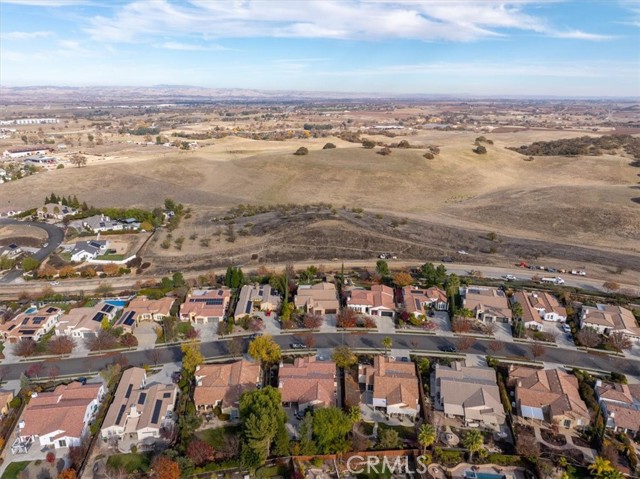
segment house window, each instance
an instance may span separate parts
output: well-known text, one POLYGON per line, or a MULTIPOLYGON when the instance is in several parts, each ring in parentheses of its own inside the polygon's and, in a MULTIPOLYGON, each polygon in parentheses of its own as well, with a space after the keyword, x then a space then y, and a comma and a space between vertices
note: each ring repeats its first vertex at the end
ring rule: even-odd
POLYGON ((571 421, 567 419, 566 418, 563 422, 563 426, 566 428, 570 428, 571 426, 571 421))
POLYGON ((59 442, 59 446, 62 447, 66 447, 66 440, 60 440, 59 442))

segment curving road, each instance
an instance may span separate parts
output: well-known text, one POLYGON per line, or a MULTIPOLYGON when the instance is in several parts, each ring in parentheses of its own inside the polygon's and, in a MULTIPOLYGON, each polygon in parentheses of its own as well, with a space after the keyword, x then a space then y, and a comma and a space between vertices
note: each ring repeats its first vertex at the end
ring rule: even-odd
MULTIPOLYGON (((54 225, 46 223, 23 221, 7 218, 2 218, 0 221, 0 226, 7 225, 18 225, 43 229, 48 234, 47 246, 42 248, 34 254, 32 256, 39 261, 42 261, 58 248, 64 238, 64 230, 54 225)), ((8 284, 22 276, 22 270, 15 270, 10 272, 0 279, 0 283, 8 284)))
MULTIPOLYGON (((354 349, 375 349, 383 353, 382 340, 387 336, 392 339, 394 348, 428 351, 439 351, 439 347, 453 344, 454 338, 425 335, 410 334, 348 333, 336 332, 334 333, 317 333, 313 335, 316 348, 332 348, 345 344, 354 349)), ((55 365, 59 370, 57 375, 72 375, 81 376, 88 373, 98 371, 118 358, 126 358, 128 365, 161 364, 180 361, 182 356, 179 345, 153 350, 111 353, 103 355, 59 360, 53 359, 38 361, 46 367, 55 365)), ((591 370, 616 371, 629 375, 640 377, 640 360, 614 357, 605 354, 591 353, 571 349, 548 347, 538 360, 591 370)), ((227 356, 229 352, 228 347, 229 341, 226 339, 201 343, 201 350, 204 356, 209 359, 227 356)), ((532 359, 531 344, 525 344, 504 342, 504 349, 497 355, 522 359, 532 359)), ((2 380, 16 379, 35 363, 29 362, 3 366, 2 380)), ((284 334, 273 338, 284 349, 288 349, 291 342, 300 342, 304 340, 304 335, 294 335, 284 334)), ((467 352, 473 354, 488 355, 487 344, 489 340, 479 339, 467 352)), ((47 376, 45 370, 38 375, 47 376)), ((245 349, 249 339, 244 339, 245 349)))

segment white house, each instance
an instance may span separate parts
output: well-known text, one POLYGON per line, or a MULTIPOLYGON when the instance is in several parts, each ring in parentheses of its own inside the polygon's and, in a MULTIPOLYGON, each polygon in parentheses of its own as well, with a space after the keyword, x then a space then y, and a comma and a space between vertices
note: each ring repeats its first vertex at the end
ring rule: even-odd
POLYGON ((98 256, 106 253, 109 245, 109 241, 93 240, 88 241, 81 241, 76 243, 75 246, 71 252, 71 261, 76 262, 82 262, 90 259, 94 259, 98 256))
POLYGON ((543 321, 558 322, 565 322, 567 318, 566 309, 560 305, 555 297, 545 292, 522 292, 518 291, 513 297, 515 301, 521 305, 523 313, 522 320, 527 328, 534 329, 540 331, 543 327, 543 321))
POLYGON ((37 393, 33 394, 18 424, 17 433, 17 438, 12 447, 18 450, 28 444, 37 443, 43 447, 52 446, 56 449, 79 445, 82 438, 87 431, 89 424, 95 415, 104 396, 105 390, 103 384, 88 384, 84 385, 78 382, 73 382, 67 385, 60 385, 52 392, 37 393))
POLYGON ((596 304, 596 307, 586 306, 582 307, 580 319, 580 328, 590 327, 602 334, 608 335, 615 332, 620 333, 632 340, 640 340, 640 329, 632 311, 617 305, 601 304, 596 304))

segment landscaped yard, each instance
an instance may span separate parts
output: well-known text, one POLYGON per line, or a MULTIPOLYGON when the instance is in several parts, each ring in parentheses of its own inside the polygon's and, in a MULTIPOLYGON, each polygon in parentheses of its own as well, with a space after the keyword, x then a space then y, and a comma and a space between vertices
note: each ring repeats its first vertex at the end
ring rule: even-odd
POLYGON ((22 471, 30 464, 30 461, 20 461, 18 462, 13 462, 9 464, 2 475, 1 479, 17 479, 22 471))
POLYGON ((226 436, 237 436, 240 432, 240 425, 234 425, 232 426, 227 426, 220 428, 204 430, 197 433, 198 438, 199 437, 210 445, 216 450, 222 449, 226 441, 226 436))
POLYGON ((400 438, 404 440, 415 441, 417 437, 416 436, 415 426, 391 426, 383 423, 379 423, 379 429, 394 429, 398 434, 400 438))
POLYGON ((137 471, 146 472, 150 465, 150 457, 146 454, 131 453, 127 454, 118 454, 110 456, 107 461, 108 466, 115 469, 124 469, 129 473, 133 473, 137 471))
POLYGON ((122 261, 126 257, 122 254, 104 254, 106 255, 101 255, 96 257, 97 260, 114 261, 122 261))

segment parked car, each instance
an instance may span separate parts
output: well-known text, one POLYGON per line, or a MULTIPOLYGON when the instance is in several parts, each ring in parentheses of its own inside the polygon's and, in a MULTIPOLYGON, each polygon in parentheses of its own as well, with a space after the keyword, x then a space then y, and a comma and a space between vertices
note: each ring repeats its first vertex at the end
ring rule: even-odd
POLYGON ((455 346, 451 345, 445 345, 439 347, 440 351, 452 353, 457 351, 457 349, 455 346))
POLYGON ((453 262, 453 258, 448 256, 447 257, 443 257, 441 261, 447 263, 451 263, 453 262))
POLYGON ((464 250, 458 250, 457 253, 461 255, 468 255, 469 253, 464 250))
POLYGON ((511 274, 508 274, 504 276, 504 279, 508 281, 516 281, 518 278, 515 276, 511 274))
POLYGON ((301 343, 291 343, 290 345, 291 349, 306 349, 307 347, 305 344, 301 343))
POLYGON ((81 383, 83 385, 85 385, 87 381, 87 378, 85 377, 81 377, 76 380, 81 383))
POLYGON ((171 374, 171 378, 173 383, 178 383, 181 379, 181 373, 180 371, 176 371, 171 374))
POLYGON ((59 285, 60 284, 59 281, 51 281, 49 284, 53 286, 59 285))
POLYGON ((254 333, 250 335, 249 334, 249 339, 255 339, 260 336, 262 336, 262 333, 258 332, 259 333, 254 333))
POLYGON ((571 328, 570 325, 569 325, 565 323, 565 324, 562 325, 562 330, 567 333, 571 332, 571 328))

